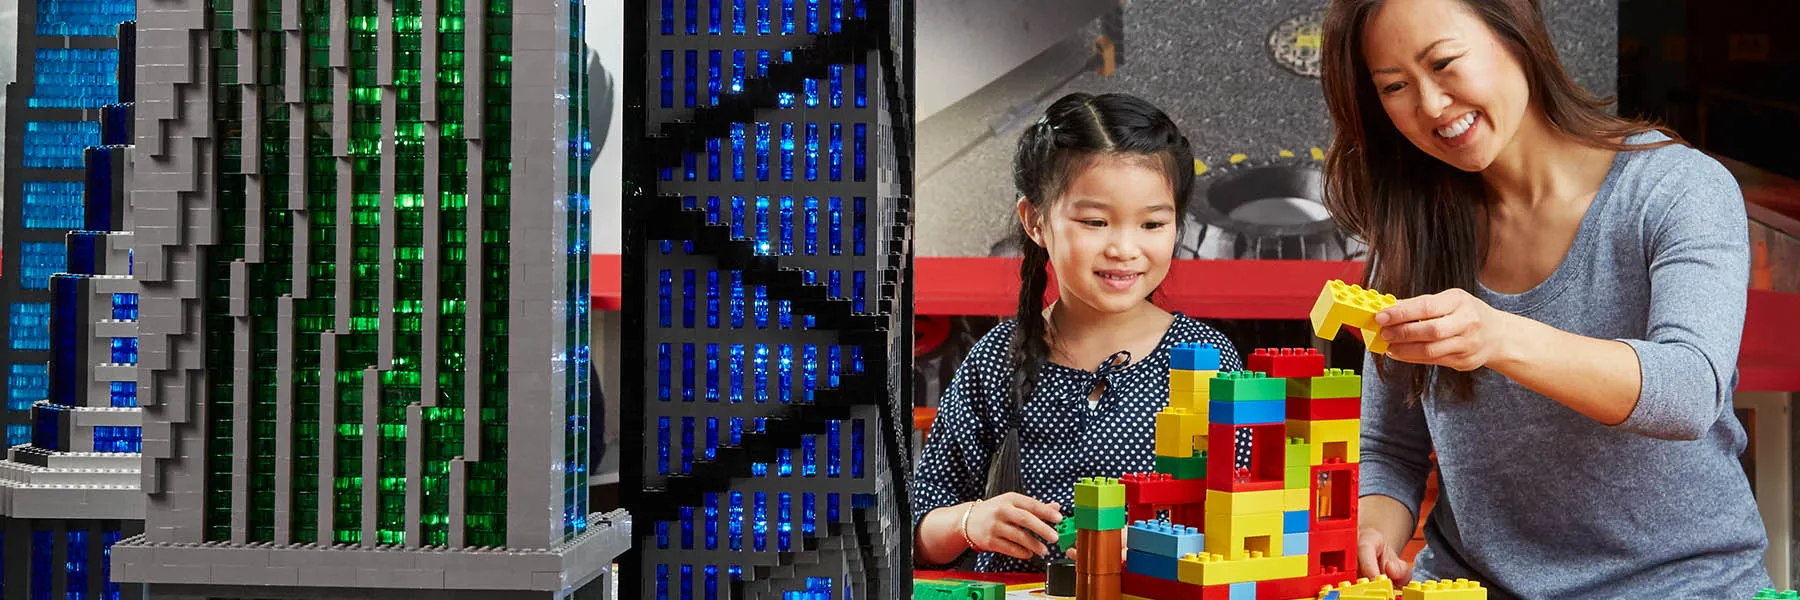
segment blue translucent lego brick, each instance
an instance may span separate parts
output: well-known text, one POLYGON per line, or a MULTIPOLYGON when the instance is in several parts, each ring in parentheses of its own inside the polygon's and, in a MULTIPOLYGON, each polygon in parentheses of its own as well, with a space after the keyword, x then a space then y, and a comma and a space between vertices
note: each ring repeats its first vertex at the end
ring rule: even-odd
POLYGON ((62 242, 26 242, 20 244, 21 260, 20 284, 23 289, 36 290, 48 290, 50 275, 67 271, 67 248, 62 242))
POLYGON ((54 555, 55 547, 52 531, 46 529, 32 531, 29 589, 31 600, 41 599, 48 600, 52 597, 53 575, 55 567, 54 555))
POLYGON ((1211 371, 1220 370, 1220 350, 1209 343, 1201 343, 1187 342, 1178 344, 1171 350, 1171 368, 1180 370, 1211 371))
POLYGON ((33 425, 31 441, 32 445, 45 450, 60 451, 66 450, 60 445, 60 435, 62 418, 66 413, 62 408, 52 404, 45 403, 36 405, 32 408, 33 425))
POLYGON ((23 183, 22 225, 27 229, 48 229, 65 230, 82 228, 84 221, 83 196, 83 184, 79 182, 28 182, 23 183))
POLYGON ((32 426, 28 424, 8 424, 5 430, 6 445, 10 447, 30 442, 32 434, 32 426))
POLYGON ((1309 544, 1310 534, 1304 532, 1300 533, 1283 533, 1283 556, 1303 556, 1309 554, 1309 544))
MULTIPOLYGON (((110 578, 110 551, 113 546, 122 539, 122 532, 116 529, 106 530, 103 535, 102 558, 100 562, 102 571, 102 578, 105 588, 101 600, 121 600, 121 586, 110 578)), ((0 560, 0 564, 4 564, 4 560, 0 560)))
POLYGON ((28 101, 28 107, 35 108, 75 109, 96 109, 119 102, 119 91, 117 73, 120 52, 115 49, 58 48, 40 48, 35 53, 36 63, 33 94, 28 101))
MULTIPOLYGON (((1138 550, 1127 550, 1124 568, 1126 572, 1165 580, 1174 581, 1178 579, 1178 558, 1160 555, 1138 550)), ((1127 535, 1128 542, 1137 533, 1133 532, 1127 535)))
POLYGON ((49 331, 49 323, 50 307, 49 303, 17 302, 9 306, 11 346, 13 350, 31 350, 46 351, 50 350, 49 331))
POLYGON ((1283 513, 1283 534, 1306 533, 1309 531, 1309 515, 1308 511, 1287 511, 1283 513))
MULTIPOLYGON (((132 105, 123 103, 105 106, 102 110, 102 144, 108 146, 130 145, 134 143, 131 136, 132 105)), ((121 102, 125 102, 123 96, 129 95, 129 88, 121 88, 121 102)))
POLYGON ((84 168, 83 151, 87 147, 100 145, 100 124, 96 122, 56 121, 27 121, 22 142, 23 150, 22 165, 27 168, 78 170, 84 168))
POLYGON ((102 250, 105 238, 105 232, 91 231, 72 231, 67 234, 64 249, 66 256, 63 272, 84 275, 93 275, 101 272, 96 258, 104 255, 102 250))
POLYGON ((134 321, 138 319, 138 293, 113 293, 112 298, 112 305, 113 309, 112 320, 129 320, 134 321))
POLYGON ((1285 422, 1286 414, 1286 400, 1281 400, 1233 402, 1232 401, 1209 401, 1210 413, 1209 420, 1214 423, 1237 425, 1252 425, 1281 424, 1285 422))
POLYGON ((66 599, 87 598, 87 583, 90 564, 87 546, 87 532, 83 530, 66 531, 67 543, 65 568, 66 572, 66 599))
POLYGON ((1229 600, 1255 600, 1256 596, 1256 586, 1255 582, 1230 583, 1229 590, 1229 600))
POLYGON ((11 411, 27 411, 33 403, 47 398, 49 381, 47 364, 42 363, 15 363, 10 366, 8 377, 7 409, 11 411))
POLYGON ((99 37, 114 37, 118 35, 118 25, 135 17, 136 2, 132 0, 36 0, 38 13, 36 34, 44 36, 99 37))
POLYGON ((111 338, 111 354, 112 362, 118 364, 136 364, 138 360, 138 340, 134 338, 111 338))
POLYGON ((111 406, 124 408, 137 407, 137 397, 136 382, 125 381, 127 382, 111 382, 110 386, 111 406))
POLYGON ((1159 521, 1137 521, 1131 524, 1125 537, 1128 549, 1174 558, 1202 552, 1204 545, 1203 536, 1196 527, 1174 525, 1167 521, 1159 521))

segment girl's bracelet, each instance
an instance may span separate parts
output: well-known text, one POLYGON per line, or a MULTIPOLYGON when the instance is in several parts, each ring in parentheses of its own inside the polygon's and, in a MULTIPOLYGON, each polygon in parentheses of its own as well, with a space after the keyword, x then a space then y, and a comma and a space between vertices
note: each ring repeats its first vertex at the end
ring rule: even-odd
POLYGON ((968 522, 969 516, 975 506, 979 501, 971 502, 962 516, 960 522, 960 532, 968 548, 979 552, 980 550, 969 535, 968 530, 968 522))

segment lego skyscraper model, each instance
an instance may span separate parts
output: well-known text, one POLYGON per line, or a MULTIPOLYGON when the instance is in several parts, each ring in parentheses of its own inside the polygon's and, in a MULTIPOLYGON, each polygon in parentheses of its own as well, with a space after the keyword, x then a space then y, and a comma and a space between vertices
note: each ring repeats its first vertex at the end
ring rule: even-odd
POLYGON ((138 389, 144 406, 143 487, 148 500, 144 533, 114 549, 115 577, 145 584, 150 597, 367 598, 562 598, 603 577, 629 526, 622 514, 590 515, 586 507, 588 212, 580 163, 585 116, 581 2, 546 0, 145 0, 141 6, 133 186, 135 274, 141 285, 138 389))
POLYGON ((117 25, 133 18, 134 0, 19 0, 17 80, 7 86, 5 207, 4 277, 0 279, 0 303, 4 304, 5 318, 1 320, 0 369, 6 369, 7 399, 0 417, 6 447, 26 442, 30 436, 30 406, 48 397, 50 275, 65 270, 64 233, 74 229, 107 229, 108 214, 89 214, 83 211, 84 148, 101 144, 100 112, 103 107, 119 102, 117 25))
POLYGON ((910 2, 863 0, 636 0, 626 3, 626 56, 643 59, 627 65, 625 80, 624 396, 621 403, 623 501, 635 519, 632 550, 621 561, 622 597, 690 600, 758 597, 899 598, 909 594, 911 545, 907 503, 911 292, 910 200, 911 184, 910 2))
POLYGON ((130 2, 32 2, 21 5, 24 77, 10 88, 11 127, 14 163, 7 182, 8 256, 25 254, 19 277, 6 278, 12 307, 27 306, 42 297, 44 323, 13 319, 8 347, 9 402, 28 408, 30 436, 0 455, 0 594, 0 599, 55 598, 117 599, 137 594, 137 587, 114 582, 108 560, 113 543, 141 531, 144 503, 139 484, 141 410, 136 408, 136 286, 130 274, 130 234, 119 231, 129 220, 125 198, 132 113, 129 67, 122 81, 116 78, 121 66, 133 64, 134 41, 130 2), (48 352, 37 352, 19 343, 34 340, 48 352), (73 128, 79 134, 45 135, 59 128, 73 128))

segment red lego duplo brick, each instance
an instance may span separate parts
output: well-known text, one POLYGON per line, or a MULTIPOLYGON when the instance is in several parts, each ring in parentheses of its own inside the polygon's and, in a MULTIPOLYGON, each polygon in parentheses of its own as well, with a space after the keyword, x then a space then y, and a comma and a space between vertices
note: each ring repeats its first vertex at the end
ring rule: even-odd
POLYGON ((1126 572, 1120 575, 1122 593, 1151 600, 1229 600, 1229 586, 1211 586, 1205 587, 1173 580, 1166 580, 1130 572, 1126 572))
POLYGON ((1309 576, 1318 576, 1333 572, 1347 575, 1345 581, 1352 580, 1357 572, 1356 539, 1357 531, 1353 528, 1308 532, 1309 576))
POLYGON ((1331 420, 1359 419, 1361 398, 1336 398, 1330 399, 1288 398, 1286 406, 1287 413, 1286 418, 1290 420, 1322 421, 1331 420))
POLYGON ((1205 479, 1177 479, 1165 473, 1139 473, 1123 475, 1119 481, 1124 485, 1126 501, 1128 507, 1134 504, 1159 505, 1175 505, 1203 501, 1205 496, 1205 479))
POLYGON ((1230 492, 1246 492, 1284 489, 1286 446, 1286 422, 1277 424, 1259 425, 1234 425, 1218 423, 1209 424, 1206 489, 1230 492), (1237 445, 1236 432, 1241 429, 1251 430, 1249 468, 1240 470, 1236 468, 1237 445))
POLYGON ((1322 376, 1324 372, 1324 357, 1318 350, 1310 348, 1264 348, 1255 350, 1246 360, 1246 370, 1262 372, 1271 378, 1302 378, 1322 376))
POLYGON ((1327 459, 1326 464, 1311 467, 1309 519, 1309 530, 1314 531, 1341 529, 1355 529, 1358 517, 1359 464, 1344 462, 1340 459, 1327 459))

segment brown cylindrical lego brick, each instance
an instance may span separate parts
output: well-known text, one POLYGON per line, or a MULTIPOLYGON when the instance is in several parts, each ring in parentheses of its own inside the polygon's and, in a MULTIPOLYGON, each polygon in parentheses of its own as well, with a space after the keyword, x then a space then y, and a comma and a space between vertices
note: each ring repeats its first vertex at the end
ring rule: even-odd
POLYGON ((1120 600, 1122 596, 1122 576, 1118 574, 1101 575, 1097 574, 1077 573, 1076 600, 1120 600))
POLYGON ((1088 573, 1104 575, 1116 575, 1123 572, 1123 530, 1088 532, 1093 534, 1089 547, 1094 554, 1092 560, 1087 559, 1087 554, 1079 555, 1088 573))

